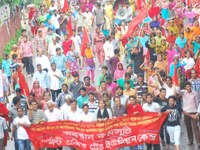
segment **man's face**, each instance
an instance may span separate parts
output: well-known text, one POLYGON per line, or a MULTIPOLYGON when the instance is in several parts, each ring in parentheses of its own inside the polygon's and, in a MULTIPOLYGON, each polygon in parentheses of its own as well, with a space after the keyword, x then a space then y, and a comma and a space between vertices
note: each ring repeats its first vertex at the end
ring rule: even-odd
POLYGON ((54 105, 51 103, 50 102, 47 106, 50 112, 53 112, 54 108, 54 105))
POLYGON ((166 97, 166 91, 164 90, 163 89, 160 93, 161 98, 162 97, 166 97))
POLYGON ((38 71, 41 72, 42 71, 42 67, 40 66, 41 65, 37 66, 38 71))
POLYGON ((142 83, 143 82, 143 78, 142 77, 138 77, 138 82, 142 83))
POLYGON ((21 92, 16 92, 16 96, 20 97, 21 96, 21 92))
POLYGON ((78 77, 74 77, 75 82, 78 82, 79 80, 79 75, 78 77))
POLYGON ((185 89, 189 92, 191 91, 191 86, 190 85, 186 85, 185 89))
POLYGON ((86 115, 89 111, 89 107, 85 106, 83 109, 83 111, 86 115))
POLYGON ((18 109, 18 115, 19 117, 23 116, 23 110, 22 109, 18 109))
POLYGON ((126 89, 130 89, 130 84, 125 83, 125 85, 126 89))
POLYGON ((86 95, 86 91, 82 90, 81 89, 80 93, 83 97, 84 96, 86 95))
POLYGON ((63 92, 67 92, 68 90, 67 86, 63 85, 62 88, 63 92))
POLYGON ((192 70, 191 72, 191 76, 192 78, 196 78, 197 73, 195 72, 197 71, 192 70))
POLYGON ((132 67, 128 67, 127 70, 127 72, 132 73, 133 71, 132 67))
POLYGON ((56 69, 56 65, 54 64, 53 63, 51 67, 52 69, 53 70, 55 71, 56 69))
POLYGON ((34 111, 36 111, 38 106, 36 102, 32 102, 32 107, 34 111))
POLYGON ((92 101, 94 100, 94 95, 90 94, 89 96, 89 100, 92 101))
POLYGON ((174 99, 170 98, 169 101, 169 106, 174 106, 175 104, 175 103, 174 99))
POLYGON ((56 53, 57 55, 61 55, 61 50, 57 50, 56 53))
POLYGON ((78 103, 74 102, 70 104, 72 110, 76 110, 77 106, 77 104, 78 103))
POLYGON ((168 77, 166 80, 166 84, 171 86, 172 82, 168 77))
POLYGON ((130 98, 129 100, 132 105, 135 105, 137 102, 137 100, 133 98, 130 98))
POLYGON ((121 102, 120 98, 115 98, 115 104, 118 108, 119 107, 121 106, 121 102))
POLYGON ((118 96, 119 94, 119 96, 123 95, 123 90, 120 88, 118 88, 116 92, 118 96))
POLYGON ((150 95, 148 96, 147 97, 147 103, 150 104, 152 103, 153 99, 150 95))
POLYGON ((87 77, 84 81, 85 85, 90 85, 90 81, 87 77))

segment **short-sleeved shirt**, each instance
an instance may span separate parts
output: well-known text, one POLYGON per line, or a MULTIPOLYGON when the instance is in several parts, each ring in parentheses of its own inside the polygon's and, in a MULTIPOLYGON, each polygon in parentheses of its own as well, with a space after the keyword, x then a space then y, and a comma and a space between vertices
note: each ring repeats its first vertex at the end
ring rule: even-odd
POLYGON ((175 107, 166 106, 160 110, 163 112, 164 112, 168 110, 171 110, 171 112, 170 112, 166 121, 167 126, 175 126, 180 125, 180 117, 182 112, 183 112, 182 108, 177 105, 173 106, 175 107))
POLYGON ((150 103, 152 104, 145 103, 143 106, 143 110, 146 112, 159 112, 160 111, 160 107, 158 103, 154 102, 150 103))
POLYGON ((6 120, 2 117, 0 117, 0 139, 4 138, 4 131, 8 129, 6 124, 6 120))
POLYGON ((17 126, 17 138, 23 140, 29 139, 28 135, 26 131, 22 126, 18 126, 18 123, 25 124, 31 124, 30 121, 27 116, 22 116, 24 117, 16 117, 13 121, 13 125, 17 126))
POLYGON ((12 106, 9 110, 9 112, 8 117, 12 119, 13 121, 18 115, 17 108, 14 106, 12 106))
POLYGON ((31 123, 33 124, 37 124, 39 122, 43 121, 47 121, 47 118, 45 114, 42 110, 38 109, 35 111, 32 110, 32 116, 31 123))

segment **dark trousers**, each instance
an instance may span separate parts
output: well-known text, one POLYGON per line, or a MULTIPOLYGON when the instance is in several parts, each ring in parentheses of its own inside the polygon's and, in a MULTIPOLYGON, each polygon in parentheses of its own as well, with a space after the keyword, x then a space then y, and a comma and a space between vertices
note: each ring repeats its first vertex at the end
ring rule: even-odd
POLYGON ((163 141, 165 136, 166 139, 166 143, 169 144, 170 144, 170 138, 166 128, 166 126, 164 123, 161 127, 160 132, 160 137, 163 141))
POLYGON ((27 74, 33 74, 34 73, 34 69, 32 59, 32 57, 23 57, 22 61, 26 69, 27 74))
MULTIPOLYGON (((189 141, 189 143, 193 143, 194 141, 193 132, 194 130, 194 133, 197 145, 198 144, 200 144, 200 134, 198 126, 198 120, 196 120, 186 115, 184 115, 184 119, 186 126, 188 139, 189 141)), ((193 114, 197 114, 195 113, 190 113, 193 114)))
POLYGON ((61 94, 61 89, 57 90, 51 90, 52 98, 52 99, 54 103, 56 99, 59 94, 60 92, 61 94))
POLYGON ((15 130, 14 137, 14 142, 15 150, 18 150, 19 148, 17 136, 17 132, 15 130))
POLYGON ((153 150, 161 150, 160 145, 161 144, 146 144, 147 148, 147 150, 152 150, 152 146, 153 148, 153 150))

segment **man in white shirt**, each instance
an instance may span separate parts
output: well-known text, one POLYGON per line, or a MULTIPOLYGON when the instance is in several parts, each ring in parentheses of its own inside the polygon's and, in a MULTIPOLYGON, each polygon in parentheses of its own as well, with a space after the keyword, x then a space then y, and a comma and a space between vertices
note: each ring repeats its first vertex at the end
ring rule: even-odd
POLYGON ((50 63, 48 58, 45 54, 44 56, 43 53, 42 49, 39 49, 38 51, 38 55, 35 59, 35 63, 36 65, 41 64, 43 70, 47 71, 47 73, 50 68, 50 63), (41 63, 41 62, 45 62, 46 63, 41 63))
POLYGON ((79 117, 78 121, 90 122, 93 121, 94 114, 93 116, 93 114, 89 112, 89 105, 88 104, 84 104, 82 107, 82 112, 79 117))
POLYGON ((170 77, 166 77, 166 82, 163 87, 166 89, 166 98, 168 98, 170 96, 176 95, 176 93, 177 87, 172 84, 172 78, 170 77))
POLYGON ((59 15, 57 10, 55 8, 54 13, 55 14, 51 16, 51 20, 52 24, 55 28, 56 32, 56 34, 60 35, 60 25, 59 21, 60 15, 59 15))
POLYGON ((11 139, 13 139, 15 132, 17 132, 17 138, 19 149, 22 150, 26 149, 27 150, 31 150, 30 142, 29 137, 25 129, 23 128, 25 127, 29 127, 31 123, 30 122, 30 121, 27 116, 22 115, 24 114, 24 113, 22 108, 20 106, 17 110, 18 114, 18 118, 17 116, 13 121, 13 124, 12 137, 11 139))
POLYGON ((80 50, 81 40, 80 36, 76 34, 76 30, 73 30, 73 36, 71 38, 72 42, 73 41, 75 48, 76 51, 79 51, 80 50))
MULTIPOLYGON (((146 102, 143 106, 143 110, 146 112, 158 112, 160 115, 160 107, 158 103, 154 102, 153 101, 153 95, 151 94, 147 94, 147 104, 146 102)), ((147 149, 152 149, 152 147, 156 150, 161 150, 160 145, 161 144, 145 144, 147 145, 147 149)))
POLYGON ((56 99, 59 94, 60 92, 61 94, 61 80, 63 77, 63 75, 61 71, 57 69, 56 70, 56 65, 57 64, 53 63, 51 64, 51 68, 49 72, 50 80, 50 87, 52 95, 52 100, 55 102, 56 99))
POLYGON ((95 99, 93 91, 92 93, 91 91, 88 95, 89 102, 88 100, 89 112, 93 114, 94 114, 94 113, 98 108, 98 100, 95 99))
POLYGON ((153 98, 152 94, 147 94, 147 104, 146 102, 143 106, 143 110, 146 112, 159 112, 160 114, 160 107, 158 103, 154 102, 153 103, 153 98))
POLYGON ((60 109, 62 113, 63 114, 67 114, 67 113, 70 109, 71 108, 70 104, 72 100, 72 95, 68 94, 65 96, 66 103, 63 104, 60 109))
POLYGON ((111 37, 109 35, 106 39, 106 41, 103 45, 103 47, 105 55, 105 62, 107 65, 108 60, 112 57, 114 56, 114 49, 111 37))
POLYGON ((55 107, 55 103, 52 101, 48 101, 47 104, 48 109, 44 112, 47 117, 48 122, 50 122, 62 120, 62 115, 60 110, 56 108, 55 107))
POLYGON ((85 12, 83 13, 84 19, 84 23, 90 34, 91 32, 92 34, 92 30, 93 18, 93 14, 90 12, 88 7, 87 7, 85 12))
POLYGON ((56 37, 52 39, 53 42, 49 44, 48 48, 48 52, 49 56, 56 56, 56 48, 60 48, 61 50, 62 51, 63 51, 60 43, 57 42, 56 37))
POLYGON ((75 100, 70 102, 70 107, 69 111, 68 111, 64 114, 63 115, 63 119, 65 120, 78 121, 79 119, 79 117, 82 111, 77 107, 77 101, 75 100))

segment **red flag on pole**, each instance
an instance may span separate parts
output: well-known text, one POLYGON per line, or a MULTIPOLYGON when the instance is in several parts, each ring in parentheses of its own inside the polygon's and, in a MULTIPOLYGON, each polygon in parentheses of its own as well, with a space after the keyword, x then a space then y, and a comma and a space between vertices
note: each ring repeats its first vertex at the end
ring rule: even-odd
MULTIPOLYGON (((140 11, 138 15, 134 18, 130 24, 129 24, 127 33, 126 34, 123 38, 122 40, 125 41, 125 39, 128 39, 132 34, 135 30, 138 25, 139 24, 143 21, 146 16, 146 15, 148 11, 148 4, 145 8, 140 11)), ((124 46, 125 42, 121 43, 123 44, 124 47, 125 45, 124 46)))
POLYGON ((64 0, 64 5, 62 10, 65 14, 67 12, 69 8, 68 1, 69 0, 64 0))
POLYGON ((68 10, 69 8, 68 0, 64 0, 64 5, 62 10, 65 14, 68 10))
POLYGON ((172 82, 175 86, 179 86, 179 82, 178 75, 176 67, 176 64, 174 67, 174 75, 172 77, 172 82))
POLYGON ((85 28, 84 27, 82 40, 81 51, 81 56, 85 56, 85 50, 87 47, 87 43, 89 43, 89 37, 87 33, 87 29, 85 28))
POLYGON ((142 0, 137 0, 137 6, 136 4, 137 10, 141 10, 142 6, 142 0))
POLYGON ((67 27, 69 39, 71 37, 73 33, 72 28, 72 21, 70 16, 66 29, 67 27))
POLYGON ((19 69, 18 72, 19 82, 20 88, 23 94, 27 97, 29 96, 29 89, 28 85, 24 76, 19 69))
POLYGON ((197 77, 200 77, 200 58, 197 58, 196 63, 194 67, 194 68, 197 72, 197 77))

